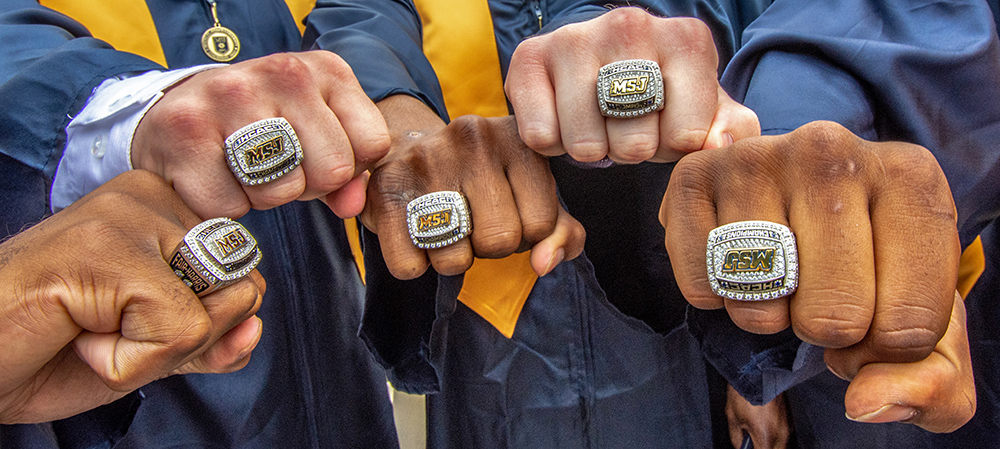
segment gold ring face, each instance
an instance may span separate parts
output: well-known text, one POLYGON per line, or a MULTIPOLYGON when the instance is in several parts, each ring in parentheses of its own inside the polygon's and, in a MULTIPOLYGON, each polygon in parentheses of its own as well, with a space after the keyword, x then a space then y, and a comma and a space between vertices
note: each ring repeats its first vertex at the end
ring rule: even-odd
POLYGON ((239 223, 225 217, 208 220, 197 225, 188 232, 170 259, 169 264, 177 276, 198 295, 202 296, 237 281, 250 273, 258 264, 262 257, 256 241, 246 228, 239 223))
POLYGON ((440 191, 424 195, 409 202, 407 206, 407 213, 408 229, 414 245, 421 249, 438 248, 450 245, 464 238, 472 232, 472 226, 467 201, 461 193, 452 191, 440 191))
POLYGON ((303 156, 302 148, 292 127, 284 118, 278 117, 258 121, 244 127, 230 135, 225 142, 228 163, 235 176, 245 185, 256 185, 272 181, 293 170, 301 163, 303 156))
POLYGON ((220 26, 213 26, 204 32, 201 39, 201 43, 204 53, 211 59, 217 62, 229 62, 236 58, 240 50, 240 44, 236 35, 230 29, 220 26))
POLYGON ((798 270, 796 242, 794 236, 789 228, 781 224, 764 221, 744 221, 724 225, 714 229, 709 234, 706 257, 710 285, 715 294, 727 298, 744 301, 768 300, 790 295, 797 288, 798 270))
POLYGON ((598 75, 598 100, 602 115, 615 118, 629 118, 642 116, 660 110, 664 107, 664 90, 662 76, 659 65, 655 61, 645 60, 625 60, 606 65, 601 68, 598 75))

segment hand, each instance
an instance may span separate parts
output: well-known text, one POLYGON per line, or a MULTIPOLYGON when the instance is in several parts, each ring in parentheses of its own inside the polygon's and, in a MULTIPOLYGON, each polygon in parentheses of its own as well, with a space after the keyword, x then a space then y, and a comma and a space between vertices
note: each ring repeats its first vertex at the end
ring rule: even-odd
POLYGON ((898 421, 911 423, 931 432, 952 432, 967 423, 975 414, 977 403, 969 346, 966 330, 966 312, 962 298, 956 293, 954 297, 954 306, 948 330, 929 357, 917 363, 872 363, 864 366, 852 380, 845 395, 846 414, 851 419, 863 422, 876 423, 898 421))
POLYGON ((361 175, 387 152, 389 140, 384 120, 360 87, 350 68, 342 59, 330 52, 316 51, 302 53, 276 54, 199 73, 170 88, 146 114, 136 129, 131 148, 133 165, 159 174, 168 181, 197 215, 204 219, 225 216, 234 218, 244 215, 250 208, 267 209, 295 200, 322 198, 335 213, 342 217, 356 216, 364 206, 366 176, 361 175), (225 157, 224 142, 229 135, 248 124, 271 117, 284 117, 293 127, 302 145, 304 156, 300 166, 274 181, 256 186, 242 185, 230 170, 225 157))
POLYGON ((755 449, 782 449, 787 447, 790 434, 787 407, 784 395, 779 395, 769 403, 761 406, 755 406, 739 395, 732 386, 727 386, 727 395, 726 412, 729 428, 730 437, 734 448, 741 449, 745 433, 751 436, 755 449))
POLYGON ((675 161, 687 152, 724 146, 740 138, 760 135, 756 114, 735 102, 722 90, 717 80, 718 57, 710 30, 702 21, 691 18, 657 18, 638 8, 621 6, 593 20, 564 26, 555 31, 525 40, 514 50, 504 88, 514 110, 521 138, 529 147, 546 156, 568 153, 576 160, 587 162, 600 160, 606 156, 618 162, 635 163, 647 160, 665 162, 675 161), (606 64, 626 59, 645 59, 659 62, 665 86, 665 108, 660 112, 629 119, 604 118, 599 109, 596 83, 599 69, 606 64))
POLYGON ((266 287, 256 270, 249 277, 200 299, 178 279, 166 262, 189 228, 200 222, 162 179, 148 172, 136 170, 120 175, 62 211, 0 245, 0 341, 4 341, 0 361, 0 423, 42 422, 67 417, 113 401, 152 381, 170 374, 197 372, 216 373, 229 372, 245 366, 261 335, 261 322, 255 315, 266 287))
POLYGON ((388 269, 396 278, 409 279, 421 276, 431 264, 439 274, 452 275, 463 273, 471 267, 474 258, 502 258, 515 252, 532 249, 531 262, 536 274, 545 275, 559 262, 574 258, 582 252, 585 236, 582 226, 561 207, 557 199, 555 181, 549 170, 548 161, 524 146, 517 136, 514 120, 510 118, 459 117, 446 126, 427 106, 412 97, 400 95, 381 100, 377 106, 383 111, 392 136, 392 149, 373 171, 368 187, 368 202, 361 216, 363 223, 377 234, 388 269), (406 209, 408 202, 424 194, 441 190, 460 191, 468 197, 474 229, 469 237, 442 248, 423 250, 415 247, 407 230, 406 209))
POLYGON ((681 160, 673 172, 659 215, 666 228, 666 244, 679 286, 690 303, 698 308, 726 308, 735 323, 747 331, 772 334, 790 326, 802 340, 831 349, 827 353, 828 366, 842 377, 850 378, 869 362, 912 362, 926 359, 948 327, 960 251, 956 225, 956 213, 946 179, 931 153, 922 147, 898 142, 875 143, 864 141, 838 125, 827 122, 815 122, 784 136, 744 139, 727 148, 695 153, 681 160), (799 288, 792 296, 766 301, 735 301, 715 296, 708 285, 705 255, 707 235, 714 226, 744 220, 764 220, 785 224, 795 233, 799 254, 799 288))

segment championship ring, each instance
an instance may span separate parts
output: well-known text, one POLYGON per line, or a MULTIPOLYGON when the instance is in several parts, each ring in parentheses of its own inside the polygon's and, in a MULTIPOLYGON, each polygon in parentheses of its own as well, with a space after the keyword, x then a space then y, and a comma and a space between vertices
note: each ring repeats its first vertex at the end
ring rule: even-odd
POLYGON ((245 185, 256 185, 272 181, 293 170, 301 163, 303 156, 302 149, 296 134, 288 121, 280 117, 257 121, 238 130, 228 137, 225 142, 225 147, 228 163, 235 176, 245 185))
POLYGON ((663 109, 664 105, 664 88, 662 76, 659 65, 653 60, 631 60, 619 61, 601 67, 597 80, 598 100, 601 112, 605 117, 622 118, 629 118, 642 116, 663 109))
POLYGON ((796 289, 798 281, 798 262, 795 238, 790 229, 782 224, 765 221, 744 221, 724 225, 714 229, 709 233, 706 256, 709 282, 714 293, 719 296, 742 301, 753 301, 774 299, 792 294, 796 289))
POLYGON ((198 224, 188 232, 173 254, 169 261, 170 266, 178 277, 199 296, 204 296, 214 291, 236 282, 248 274, 257 266, 262 256, 255 239, 241 224, 228 218, 214 218, 198 224))
POLYGON ((409 202, 407 206, 407 217, 409 234, 415 246, 422 249, 445 247, 454 243, 469 235, 472 231, 472 225, 467 200, 461 193, 453 191, 438 191, 421 196, 409 202))

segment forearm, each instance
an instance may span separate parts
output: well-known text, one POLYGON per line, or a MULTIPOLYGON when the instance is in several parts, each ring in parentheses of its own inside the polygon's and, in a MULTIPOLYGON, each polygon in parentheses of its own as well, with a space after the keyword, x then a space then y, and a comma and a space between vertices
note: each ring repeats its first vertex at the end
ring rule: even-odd
POLYGON ((392 95, 405 94, 419 98, 440 116, 447 117, 440 87, 433 69, 423 53, 421 21, 412 2, 404 1, 371 2, 364 0, 352 0, 330 1, 320 0, 307 20, 307 26, 303 39, 303 47, 332 51, 344 59, 352 68, 362 87, 372 100, 377 102, 392 95))

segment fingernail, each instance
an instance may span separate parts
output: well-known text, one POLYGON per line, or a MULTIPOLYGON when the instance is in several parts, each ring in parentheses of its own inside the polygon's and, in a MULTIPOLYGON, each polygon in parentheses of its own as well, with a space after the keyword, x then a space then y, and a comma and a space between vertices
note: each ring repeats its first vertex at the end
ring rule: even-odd
POLYGON ((262 325, 262 321, 258 316, 253 316, 248 320, 251 332, 254 337, 248 342, 245 345, 238 355, 237 360, 243 359, 255 349, 260 339, 262 333, 261 329, 262 325))
POLYGON ((829 371, 837 377, 848 382, 851 381, 851 378, 840 373, 831 366, 828 363, 827 367, 829 371))
POLYGON ((724 146, 726 146, 730 145, 734 143, 734 138, 731 133, 727 132, 723 133, 724 146))
POLYGON ((845 413, 846 418, 854 421, 866 423, 883 423, 904 421, 912 418, 918 413, 916 409, 909 407, 892 404, 888 404, 875 411, 857 417, 853 417, 845 413))
POLYGON ((550 258, 544 271, 542 277, 550 273, 554 267, 563 261, 565 254, 564 248, 558 248, 553 254, 550 258))

